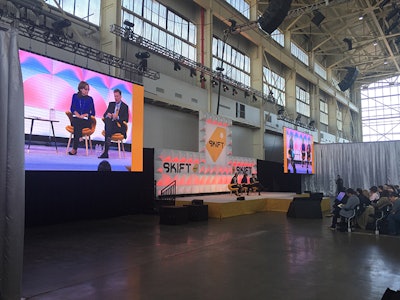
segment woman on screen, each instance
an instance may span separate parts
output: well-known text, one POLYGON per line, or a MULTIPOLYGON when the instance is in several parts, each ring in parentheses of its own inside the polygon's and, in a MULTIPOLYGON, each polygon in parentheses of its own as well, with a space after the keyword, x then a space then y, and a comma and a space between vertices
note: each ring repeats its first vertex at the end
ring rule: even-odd
POLYGON ((70 109, 73 116, 72 121, 72 125, 74 128, 74 132, 73 149, 69 153, 69 155, 76 155, 79 143, 82 139, 82 128, 90 128, 91 124, 90 120, 91 116, 95 116, 95 111, 93 98, 88 95, 90 89, 88 83, 82 80, 78 85, 78 93, 73 94, 72 99, 71 107, 70 109))

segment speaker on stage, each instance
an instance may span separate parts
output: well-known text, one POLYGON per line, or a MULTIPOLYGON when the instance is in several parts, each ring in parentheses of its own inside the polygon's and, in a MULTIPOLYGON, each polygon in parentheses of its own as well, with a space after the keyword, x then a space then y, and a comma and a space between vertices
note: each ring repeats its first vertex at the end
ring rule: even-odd
POLYGON ((351 86, 355 81, 357 77, 359 72, 357 68, 355 67, 346 67, 347 71, 347 73, 345 77, 338 85, 341 91, 343 91, 343 92, 350 88, 351 86))
POLYGON ((271 0, 269 5, 266 10, 258 20, 260 27, 266 32, 270 34, 282 23, 288 12, 291 4, 292 0, 271 0))

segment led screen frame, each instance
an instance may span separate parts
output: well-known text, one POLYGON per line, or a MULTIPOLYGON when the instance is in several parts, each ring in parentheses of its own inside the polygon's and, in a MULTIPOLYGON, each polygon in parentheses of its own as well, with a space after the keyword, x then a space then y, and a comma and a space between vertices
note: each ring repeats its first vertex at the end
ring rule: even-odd
POLYGON ((315 174, 314 147, 313 136, 309 134, 302 132, 286 127, 284 127, 283 130, 284 173, 309 174, 315 174))
POLYGON ((110 156, 110 162, 114 170, 123 171, 143 171, 143 137, 144 87, 141 85, 50 58, 23 50, 19 50, 20 60, 23 82, 25 109, 25 130, 26 144, 28 143, 32 122, 31 117, 38 118, 34 123, 32 129, 32 137, 44 140, 48 138, 50 147, 40 147, 32 144, 28 152, 25 144, 25 170, 97 170, 98 154, 96 145, 101 146, 104 142, 104 137, 102 133, 104 129, 103 115, 110 101, 114 101, 113 90, 117 88, 122 91, 122 100, 129 106, 129 118, 127 136, 124 142, 128 150, 131 143, 131 152, 125 152, 125 158, 121 158, 117 155, 110 156), (77 156, 69 157, 66 153, 65 143, 68 139, 70 134, 65 128, 70 122, 65 112, 70 110, 72 95, 77 92, 77 86, 81 80, 88 82, 90 89, 89 95, 93 97, 95 106, 97 126, 91 137, 93 148, 88 156, 84 155, 85 149, 79 149, 77 156), (50 122, 38 120, 53 119, 54 132, 59 146, 58 152, 53 149, 55 145, 52 138, 52 130, 50 122))

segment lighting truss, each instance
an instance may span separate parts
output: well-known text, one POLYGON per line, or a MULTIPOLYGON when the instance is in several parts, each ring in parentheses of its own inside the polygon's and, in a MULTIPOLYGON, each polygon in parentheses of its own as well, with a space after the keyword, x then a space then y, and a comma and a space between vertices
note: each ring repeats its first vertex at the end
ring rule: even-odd
POLYGON ((225 75, 220 71, 215 71, 197 62, 187 58, 181 55, 147 39, 133 32, 131 28, 127 27, 122 27, 118 25, 114 24, 110 26, 110 32, 145 49, 151 52, 165 57, 173 62, 177 62, 181 65, 194 70, 199 71, 199 73, 209 75, 210 77, 237 88, 246 91, 259 97, 263 100, 264 104, 267 101, 266 96, 261 92, 252 88, 225 75))
POLYGON ((16 28, 19 30, 19 35, 42 43, 50 45, 98 62, 134 73, 155 80, 160 78, 159 72, 152 70, 148 68, 144 71, 140 66, 140 64, 127 61, 119 57, 114 56, 110 54, 82 44, 72 40, 64 34, 55 34, 53 30, 44 26, 31 25, 28 20, 6 17, 8 18, 2 17, 0 22, 16 28))

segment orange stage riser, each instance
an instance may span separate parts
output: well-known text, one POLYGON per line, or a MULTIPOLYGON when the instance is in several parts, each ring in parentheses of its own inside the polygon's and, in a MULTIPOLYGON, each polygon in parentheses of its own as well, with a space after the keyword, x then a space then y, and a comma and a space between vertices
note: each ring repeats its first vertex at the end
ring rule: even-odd
MULTIPOLYGON (((200 196, 196 198, 204 199, 204 204, 208 204, 208 214, 209 218, 216 218, 220 219, 230 217, 268 211, 281 212, 286 213, 293 198, 265 198, 263 195, 255 197, 245 197, 246 200, 238 201, 234 195, 226 195, 224 200, 215 199, 217 200, 207 200, 208 196, 204 197, 200 196)), ((321 211, 330 211, 330 198, 324 198, 321 202, 321 211)), ((192 199, 178 198, 175 205, 179 206, 191 204, 192 199)))

